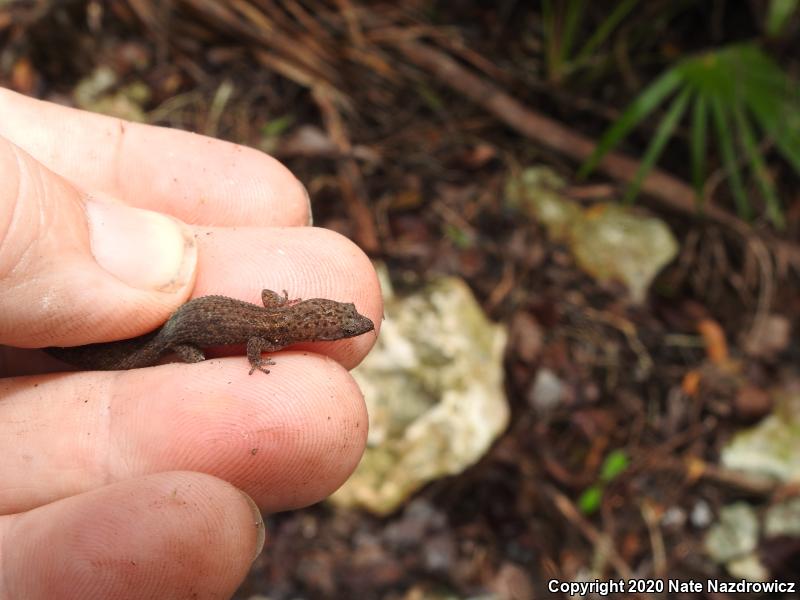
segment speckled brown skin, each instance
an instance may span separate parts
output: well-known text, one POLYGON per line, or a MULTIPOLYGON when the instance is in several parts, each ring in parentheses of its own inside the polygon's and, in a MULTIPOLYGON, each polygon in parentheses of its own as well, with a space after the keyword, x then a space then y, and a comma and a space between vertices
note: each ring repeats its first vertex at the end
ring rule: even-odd
POLYGON ((373 321, 357 312, 353 304, 324 299, 289 300, 285 291, 283 296, 266 289, 261 292, 264 307, 224 296, 206 296, 189 301, 174 312, 162 327, 155 331, 132 339, 65 348, 56 347, 45 349, 53 356, 76 366, 93 370, 117 370, 138 368, 154 365, 163 354, 174 352, 183 362, 197 362, 205 360, 204 347, 246 343, 251 375, 255 370, 270 373, 264 365, 274 365, 273 360, 262 358, 261 352, 273 352, 295 343, 311 341, 328 341, 358 336, 374 329, 373 321))

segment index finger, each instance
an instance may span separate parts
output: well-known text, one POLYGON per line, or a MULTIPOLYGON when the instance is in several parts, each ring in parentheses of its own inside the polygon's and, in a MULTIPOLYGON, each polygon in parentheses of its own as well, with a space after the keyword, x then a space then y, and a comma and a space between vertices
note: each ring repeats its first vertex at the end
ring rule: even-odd
POLYGON ((134 206, 171 214, 187 223, 218 226, 252 225, 259 226, 288 226, 309 224, 310 215, 308 197, 304 187, 279 161, 254 149, 188 132, 129 122, 37 100, 0 88, 0 134, 24 149, 46 166, 86 190, 103 193, 134 206))

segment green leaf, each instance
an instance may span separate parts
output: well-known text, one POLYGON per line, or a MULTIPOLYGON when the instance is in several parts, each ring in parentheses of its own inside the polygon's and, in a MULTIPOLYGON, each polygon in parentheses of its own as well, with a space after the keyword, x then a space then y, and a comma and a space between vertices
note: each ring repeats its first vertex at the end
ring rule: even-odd
POLYGON ((474 237, 467 231, 454 225, 447 224, 445 228, 445 234, 453 243, 456 247, 463 250, 474 246, 474 237))
POLYGON ((706 158, 707 136, 707 101, 706 97, 702 95, 698 95, 695 99, 692 113, 691 136, 691 156, 692 176, 693 184, 698 196, 702 196, 702 190, 705 180, 706 158))
POLYGON ((800 102, 787 102, 786 107, 775 108, 752 102, 747 104, 750 111, 761 129, 774 139, 777 149, 785 159, 789 162, 796 173, 800 175, 800 120, 798 116, 800 112, 800 102))
POLYGON ((595 49, 603 43, 617 26, 630 12, 639 0, 622 0, 616 4, 616 6, 609 16, 603 21, 575 58, 574 65, 582 63, 590 56, 594 53, 595 49))
POLYGON ((720 147, 724 164, 730 178, 731 187, 739 215, 748 221, 751 217, 751 208, 745 192, 738 166, 737 167, 733 140, 731 134, 731 123, 719 97, 712 97, 711 102, 712 113, 720 143, 720 147))
POLYGON ((598 486, 591 486, 584 491, 579 498, 577 504, 581 512, 585 514, 591 514, 597 511, 602 501, 603 491, 602 487, 598 486))
MULTIPOLYGON (((758 72, 747 71, 742 73, 741 82, 737 89, 740 98, 753 112, 759 115, 764 127, 771 131, 783 126, 783 121, 792 104, 792 84, 779 67, 765 56, 756 57, 750 56, 745 67, 749 69, 758 70, 758 72)), ((796 108, 796 98, 794 103, 796 108)))
POLYGON ((688 58, 678 63, 674 68, 680 75, 684 84, 693 88, 701 95, 720 94, 728 95, 729 89, 723 89, 731 83, 728 79, 720 76, 719 71, 719 56, 712 51, 701 55, 688 58))
POLYGON ((610 481, 626 470, 629 464, 629 458, 626 452, 621 449, 615 449, 607 455, 602 465, 600 477, 601 481, 606 482, 610 481))
POLYGON ((609 150, 614 146, 638 124, 652 112, 682 81, 681 73, 676 68, 671 68, 647 87, 615 122, 601 139, 593 153, 581 168, 578 174, 579 178, 585 177, 595 168, 609 150))
POLYGON ((548 76, 553 79, 561 64, 558 41, 557 40, 556 21, 553 4, 550 0, 542 0, 542 28, 545 41, 547 68, 548 76))
POLYGON ((287 114, 271 120, 265 123, 261 128, 261 136, 271 138, 278 137, 286 131, 295 121, 295 117, 291 114, 287 114))
POLYGON ((783 213, 773 185, 759 151, 751 127, 742 109, 737 109, 734 113, 739 133, 750 163, 751 170, 765 200, 768 217, 776 227, 783 228, 785 224, 783 213))
POLYGON ((800 87, 786 75, 782 68, 761 50, 751 45, 743 45, 734 57, 745 67, 741 74, 745 82, 740 86, 742 99, 760 128, 774 139, 779 152, 792 166, 795 172, 800 174, 800 110, 800 87))
POLYGON ((800 113, 800 98, 797 93, 797 86, 784 77, 783 85, 774 84, 768 93, 757 89, 745 95, 745 103, 761 129, 773 138, 780 153, 792 166, 796 173, 800 174, 800 113))
POLYGON ((798 8, 798 0, 771 0, 769 6, 766 19, 766 31, 769 37, 773 37, 777 36, 785 26, 792 14, 798 8))
MULTIPOLYGON (((585 10, 585 0, 569 0, 564 9, 565 13, 561 39, 561 59, 566 61, 571 53, 577 29, 585 10)), ((563 1, 559 3, 563 6, 563 1)))
POLYGON ((423 101, 432 111, 437 112, 444 110, 445 106, 444 102, 434 89, 425 84, 422 80, 418 80, 415 89, 418 94, 423 101))
POLYGON ((634 178, 626 192, 624 202, 630 202, 636 195, 643 179, 652 168, 660 156, 687 107, 688 102, 692 92, 689 88, 685 88, 673 102, 669 110, 659 125, 650 144, 647 149, 634 178))
POLYGON ((784 133, 775 136, 776 146, 784 158, 790 163, 797 174, 800 174, 800 140, 795 131, 791 131, 787 129, 784 133))

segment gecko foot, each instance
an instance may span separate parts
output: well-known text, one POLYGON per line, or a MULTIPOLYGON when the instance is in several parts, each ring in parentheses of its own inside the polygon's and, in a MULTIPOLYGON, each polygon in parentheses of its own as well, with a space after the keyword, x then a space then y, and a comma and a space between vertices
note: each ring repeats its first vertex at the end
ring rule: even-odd
POLYGON ((251 368, 248 374, 251 375, 257 370, 262 372, 266 374, 270 374, 270 370, 264 367, 264 365, 273 365, 277 364, 270 358, 264 359, 259 358, 257 362, 251 362, 251 368))
POLYGON ((283 291, 284 297, 282 301, 282 303, 288 306, 292 306, 302 301, 302 298, 297 298, 289 299, 288 292, 288 291, 284 289, 283 291))
POLYGON ((282 296, 274 291, 266 289, 263 289, 261 294, 262 298, 262 303, 265 307, 270 308, 286 306, 291 306, 303 300, 300 298, 289 299, 288 290, 282 290, 283 294, 282 296))

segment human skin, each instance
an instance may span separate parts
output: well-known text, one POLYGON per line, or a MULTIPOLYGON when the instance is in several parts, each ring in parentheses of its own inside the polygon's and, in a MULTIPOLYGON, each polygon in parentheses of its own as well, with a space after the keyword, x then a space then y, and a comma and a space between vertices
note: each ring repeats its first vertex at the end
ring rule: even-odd
POLYGON ((276 363, 268 376, 248 376, 247 359, 240 353, 193 364, 174 363, 122 372, 72 372, 34 348, 75 345, 133 337, 156 328, 187 299, 216 293, 257 303, 262 289, 287 290, 292 298, 322 297, 353 303, 379 327, 383 308, 378 283, 368 258, 344 236, 309 226, 309 205, 303 186, 278 162, 255 150, 184 132, 135 124, 37 101, 0 88, 0 345, 0 461, 0 599, 189 597, 216 598, 232 596, 264 542, 260 513, 290 509, 318 502, 341 485, 357 464, 366 442, 367 418, 362 396, 348 372, 374 344, 376 332, 345 340, 303 345, 271 355, 276 363))

